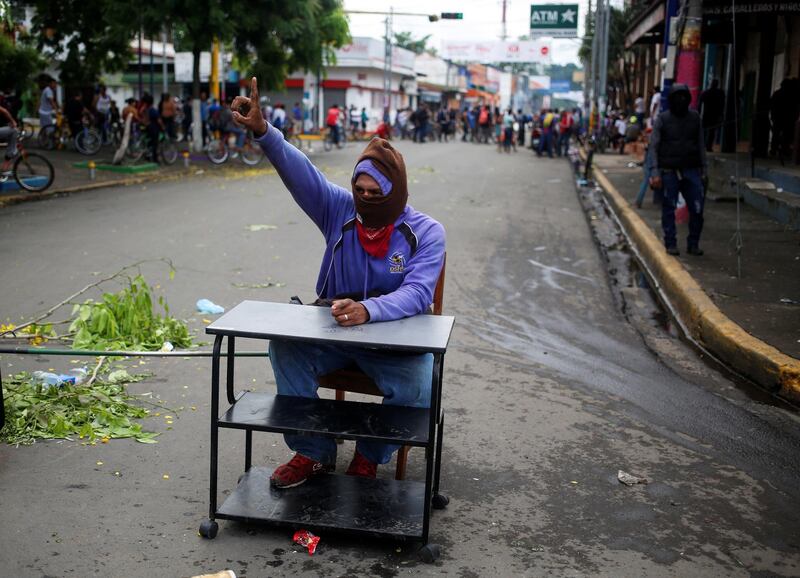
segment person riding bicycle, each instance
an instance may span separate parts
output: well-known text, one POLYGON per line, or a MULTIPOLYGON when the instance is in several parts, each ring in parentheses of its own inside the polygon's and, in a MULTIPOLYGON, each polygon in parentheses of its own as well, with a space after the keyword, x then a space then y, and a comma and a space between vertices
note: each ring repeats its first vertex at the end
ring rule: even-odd
POLYGON ((144 121, 149 142, 151 162, 155 163, 159 163, 158 154, 159 135, 163 129, 163 125, 160 117, 157 108, 153 106, 154 101, 153 96, 146 92, 141 99, 143 106, 142 120, 144 121))
POLYGON ((4 107, 0 106, 0 141, 4 141, 8 144, 6 151, 5 156, 0 173, 6 173, 10 170, 11 164, 17 152, 16 146, 18 133, 17 130, 17 124, 12 114, 4 107))
POLYGON ((97 127, 100 131, 103 142, 108 142, 109 138, 109 133, 110 121, 111 99, 107 92, 106 85, 100 84, 94 97, 92 107, 97 113, 97 127))
POLYGON ((93 118, 93 116, 87 107, 84 105, 82 96, 80 92, 76 92, 70 100, 66 103, 64 112, 70 132, 73 137, 77 136, 83 128, 83 121, 84 117, 93 118))
POLYGON ((43 88, 40 96, 39 109, 40 130, 54 124, 56 114, 59 109, 58 102, 56 96, 57 81, 54 78, 50 77, 43 88))
POLYGON ((326 120, 326 124, 330 132, 333 136, 333 141, 338 146, 340 142, 340 110, 338 104, 333 104, 331 108, 327 111, 326 120))
POLYGON ((270 121, 273 126, 274 126, 283 133, 286 138, 287 126, 287 117, 284 105, 281 103, 276 103, 275 107, 274 107, 270 121))
POLYGON ((236 141, 235 145, 237 149, 241 149, 245 145, 246 131, 234 122, 231 109, 232 98, 228 97, 224 102, 219 114, 219 126, 223 134, 234 134, 236 137, 236 141))

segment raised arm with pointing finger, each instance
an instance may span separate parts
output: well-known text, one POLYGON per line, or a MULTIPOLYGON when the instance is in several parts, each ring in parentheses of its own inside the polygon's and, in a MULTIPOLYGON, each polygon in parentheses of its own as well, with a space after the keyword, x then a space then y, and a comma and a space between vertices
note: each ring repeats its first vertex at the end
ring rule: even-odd
POLYGON ((318 298, 347 301, 336 305, 331 311, 341 325, 349 325, 372 321, 384 321, 415 315, 426 311, 432 303, 433 292, 444 260, 445 231, 438 222, 407 205, 407 178, 402 155, 383 139, 373 138, 357 161, 352 180, 352 192, 327 180, 303 153, 286 141, 281 133, 264 120, 259 106, 256 79, 252 78, 250 97, 236 97, 232 107, 234 120, 253 132, 294 199, 323 233, 327 245, 316 286, 318 298))

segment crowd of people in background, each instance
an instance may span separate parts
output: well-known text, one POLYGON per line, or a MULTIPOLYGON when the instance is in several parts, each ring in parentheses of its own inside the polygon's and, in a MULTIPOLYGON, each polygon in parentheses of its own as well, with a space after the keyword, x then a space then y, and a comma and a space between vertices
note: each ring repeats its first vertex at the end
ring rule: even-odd
MULTIPOLYGON (((586 129, 581 108, 566 109, 546 108, 532 112, 499 107, 481 102, 458 106, 420 100, 416 107, 406 107, 382 118, 372 119, 365 107, 333 105, 324 112, 323 123, 337 139, 341 135, 363 140, 374 135, 411 140, 416 143, 452 141, 460 137, 460 141, 480 144, 496 144, 497 150, 509 152, 525 147, 533 149, 539 156, 556 157, 565 155, 574 136, 581 140, 586 129)), ((118 141, 126 118, 131 115, 136 130, 144 130, 155 137, 161 134, 175 140, 191 140, 194 122, 191 96, 180 98, 165 92, 157 99, 145 91, 139 99, 128 98, 121 111, 102 83, 91 91, 69 91, 62 104, 58 99, 57 81, 49 76, 40 79, 39 95, 27 99, 11 94, 0 94, 0 103, 16 120, 24 116, 38 116, 41 129, 55 124, 60 116, 72 135, 85 126, 96 127, 105 145, 118 141)), ((661 90, 654 86, 649 98, 637 95, 626 109, 607 109, 596 121, 595 137, 602 142, 602 150, 610 148, 624 154, 636 142, 647 144, 653 121, 661 109, 661 90)), ((773 156, 787 156, 793 144, 795 122, 800 114, 800 79, 785 79, 772 96, 768 115, 754 121, 768 123, 771 129, 770 152, 773 156)), ((711 151, 720 138, 729 103, 717 80, 712 80, 708 88, 699 96, 698 109, 702 121, 705 150, 711 151)), ((204 146, 217 130, 232 135, 240 146, 245 137, 244 131, 234 123, 230 108, 233 98, 213 99, 204 91, 200 96, 201 131, 204 146)), ((288 138, 293 134, 314 131, 314 113, 298 101, 290 109, 282 102, 272 103, 262 97, 262 111, 265 117, 288 138)))
POLYGON ((459 109, 448 105, 433 108, 430 103, 422 102, 415 108, 408 107, 398 110, 392 123, 394 136, 420 143, 432 141, 447 142, 460 137, 460 141, 478 144, 495 144, 498 151, 515 152, 527 146, 537 152, 539 156, 546 155, 550 157, 566 155, 573 137, 582 133, 582 114, 579 108, 569 110, 543 109, 532 114, 510 108, 502 108, 486 104, 477 104, 459 109))

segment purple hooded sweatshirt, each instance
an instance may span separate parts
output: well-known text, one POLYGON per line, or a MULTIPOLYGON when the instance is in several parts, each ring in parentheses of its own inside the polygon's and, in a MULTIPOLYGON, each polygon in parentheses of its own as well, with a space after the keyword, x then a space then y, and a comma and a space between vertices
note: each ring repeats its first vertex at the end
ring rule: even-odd
POLYGON ((323 233, 326 241, 326 248, 316 286, 317 296, 330 299, 348 297, 361 302, 367 309, 371 322, 386 321, 408 317, 427 311, 432 303, 434 290, 444 261, 445 243, 445 231, 440 223, 407 205, 400 217, 395 221, 388 252, 383 259, 368 255, 359 242, 355 225, 356 215, 353 193, 327 180, 302 152, 286 141, 280 131, 269 125, 268 130, 258 141, 297 203, 323 233))

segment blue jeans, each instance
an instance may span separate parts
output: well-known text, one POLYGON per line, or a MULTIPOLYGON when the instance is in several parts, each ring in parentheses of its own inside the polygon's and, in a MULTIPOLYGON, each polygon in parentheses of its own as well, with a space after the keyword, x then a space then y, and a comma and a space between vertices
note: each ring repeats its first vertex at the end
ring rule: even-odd
POLYGON ((551 129, 544 129, 540 138, 538 153, 540 157, 546 150, 549 158, 553 158, 553 135, 551 129))
POLYGON ((559 136, 557 151, 558 156, 565 156, 568 154, 569 148, 570 139, 572 135, 571 129, 565 129, 559 136))
MULTIPOLYGON (((433 361, 433 354, 403 355, 391 355, 370 349, 284 340, 271 340, 269 346, 270 358, 276 380, 278 394, 317 398, 317 377, 355 364, 372 379, 384 394, 383 404, 428 408, 430 404, 433 361)), ((336 463, 336 442, 330 438, 293 435, 286 434, 284 438, 290 449, 307 457, 326 464, 336 463)), ((389 463, 393 453, 401 446, 368 441, 357 441, 356 450, 375 464, 389 463)))
POLYGON ((239 127, 234 126, 230 126, 228 131, 236 136, 236 147, 241 149, 244 145, 246 136, 246 131, 239 127))
POLYGON ((649 188, 649 183, 651 163, 651 157, 650 159, 651 152, 649 147, 645 154, 645 158, 642 166, 643 172, 643 180, 640 186, 635 202, 638 207, 641 207, 648 188, 649 188))
POLYGON ((662 204, 662 225, 665 247, 672 247, 677 246, 675 218, 675 211, 677 204, 679 191, 683 196, 689 209, 689 234, 687 240, 688 247, 698 247, 703 225, 704 196, 700 169, 694 168, 679 171, 671 170, 664 170, 662 178, 664 198, 662 204))

